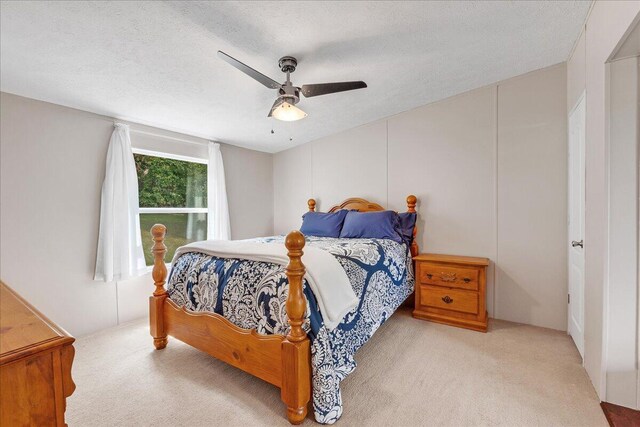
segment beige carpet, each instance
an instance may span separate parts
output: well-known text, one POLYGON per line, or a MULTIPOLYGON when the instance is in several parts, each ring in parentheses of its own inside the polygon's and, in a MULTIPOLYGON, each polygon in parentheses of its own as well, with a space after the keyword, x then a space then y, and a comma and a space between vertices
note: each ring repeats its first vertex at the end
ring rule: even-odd
MULTIPOLYGON (((344 413, 337 425, 458 426, 500 425, 505 426, 607 426, 594 390, 580 362, 580 357, 569 337, 562 332, 493 320, 489 332, 485 334, 413 319, 407 309, 400 309, 357 354, 358 369, 342 383, 344 413)), ((70 426, 169 426, 178 425, 203 426, 288 425, 277 388, 214 359, 176 340, 171 340, 166 350, 153 351, 146 321, 137 321, 81 338, 76 342, 76 355, 73 374, 78 389, 68 400, 67 421, 70 426)), ((304 425, 317 425, 310 414, 304 425)))

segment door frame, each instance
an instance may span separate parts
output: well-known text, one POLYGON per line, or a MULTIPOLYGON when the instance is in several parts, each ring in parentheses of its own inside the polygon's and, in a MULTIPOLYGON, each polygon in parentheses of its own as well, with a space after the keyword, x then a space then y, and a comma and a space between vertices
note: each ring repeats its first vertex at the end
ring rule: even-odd
POLYGON ((636 97, 635 101, 626 100, 636 105, 635 116, 635 145, 628 145, 630 140, 625 138, 619 139, 620 122, 616 121, 621 111, 628 111, 614 106, 612 98, 614 89, 613 70, 616 62, 634 60, 637 68, 640 64, 637 55, 619 59, 612 59, 605 64, 606 134, 606 163, 607 193, 606 218, 607 224, 603 297, 601 397, 604 401, 635 409, 640 409, 640 373, 637 368, 640 355, 640 327, 638 315, 640 308, 638 274, 640 264, 638 247, 640 231, 638 201, 640 183, 638 170, 640 150, 638 146, 640 111, 636 103, 640 94, 640 74, 636 68, 635 81, 635 89, 636 97), (628 210, 632 205, 635 209, 635 219, 628 223, 634 225, 633 233, 628 233, 613 225, 621 213, 629 214, 628 210), (623 286, 634 279, 636 295, 634 299, 621 300, 628 295, 623 286), (620 184, 629 194, 633 194, 634 203, 629 203, 626 193, 622 198, 620 192, 615 195, 612 191, 613 187, 620 188, 620 184), (633 181, 621 180, 620 170, 633 171, 634 177, 633 181), (620 155, 619 151, 627 149, 635 146, 635 157, 620 155), (619 255, 635 251, 635 256, 630 263, 619 255), (619 357, 631 351, 635 352, 633 359, 619 357), (635 318, 631 328, 623 319, 635 318), (635 242, 624 241, 621 237, 630 235, 635 242), (630 192, 627 185, 631 181, 635 192, 630 192), (635 330, 632 337, 628 334, 631 329, 635 330), (631 347, 620 343, 632 343, 631 347))

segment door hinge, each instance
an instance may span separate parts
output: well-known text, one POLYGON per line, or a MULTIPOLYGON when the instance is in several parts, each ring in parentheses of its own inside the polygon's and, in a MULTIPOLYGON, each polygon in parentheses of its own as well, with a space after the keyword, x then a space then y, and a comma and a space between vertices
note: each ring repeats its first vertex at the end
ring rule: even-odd
POLYGON ((568 294, 568 304, 570 304, 570 294, 568 294))

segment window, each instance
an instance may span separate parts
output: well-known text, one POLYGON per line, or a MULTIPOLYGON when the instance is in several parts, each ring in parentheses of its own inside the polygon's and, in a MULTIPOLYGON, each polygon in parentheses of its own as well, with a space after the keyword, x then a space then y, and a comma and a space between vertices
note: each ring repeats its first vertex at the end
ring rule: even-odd
POLYGON ((165 241, 168 251, 165 259, 168 263, 178 247, 194 241, 205 240, 207 236, 207 160, 134 149, 134 156, 138 178, 141 232, 146 265, 153 265, 151 250, 153 244, 149 231, 154 224, 159 223, 166 225, 168 230, 165 241))

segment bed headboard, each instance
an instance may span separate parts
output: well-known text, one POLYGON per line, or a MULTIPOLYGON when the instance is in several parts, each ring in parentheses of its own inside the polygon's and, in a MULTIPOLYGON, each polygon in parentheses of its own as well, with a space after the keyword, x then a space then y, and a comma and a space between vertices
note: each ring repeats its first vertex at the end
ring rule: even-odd
MULTIPOLYGON (((361 198, 348 198, 340 204, 336 205, 329 209, 329 213, 337 211, 341 209, 356 210, 360 212, 382 211, 386 209, 378 204, 370 202, 361 198)), ((415 195, 410 195, 406 198, 407 208, 407 212, 416 213, 415 206, 416 208, 417 199, 415 195)), ((419 248, 416 240, 417 228, 417 223, 413 232, 413 239, 411 247, 411 253, 413 257, 419 254, 419 248)), ((315 199, 308 199, 308 210, 315 213, 316 203, 315 199)))

